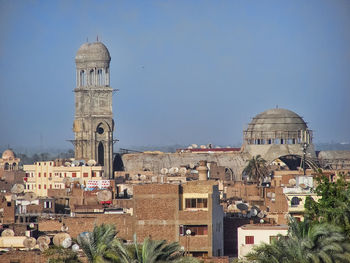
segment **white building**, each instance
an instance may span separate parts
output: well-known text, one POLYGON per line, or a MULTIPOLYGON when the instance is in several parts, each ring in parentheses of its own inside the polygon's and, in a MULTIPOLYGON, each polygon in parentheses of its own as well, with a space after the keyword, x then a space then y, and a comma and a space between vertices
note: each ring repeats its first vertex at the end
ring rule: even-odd
POLYGON ((277 234, 287 235, 288 231, 288 225, 281 225, 259 224, 248 224, 242 226, 238 228, 238 257, 241 258, 248 254, 252 249, 254 245, 260 245, 261 243, 265 243, 270 244, 273 239, 277 238, 277 234))

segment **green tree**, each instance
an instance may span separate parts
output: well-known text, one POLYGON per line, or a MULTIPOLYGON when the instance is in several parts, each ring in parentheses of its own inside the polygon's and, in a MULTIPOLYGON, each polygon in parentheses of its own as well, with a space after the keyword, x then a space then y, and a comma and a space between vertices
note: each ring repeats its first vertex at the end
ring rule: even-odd
POLYGON ((315 192, 320 198, 316 201, 309 197, 306 199, 305 206, 305 217, 312 221, 316 223, 329 222, 341 227, 346 233, 348 238, 350 235, 350 193, 349 184, 346 180, 344 174, 340 174, 337 176, 337 180, 333 182, 329 180, 329 178, 321 173, 316 177, 317 185, 315 192))
POLYGON ((266 166, 266 160, 265 160, 259 155, 253 157, 249 160, 246 166, 243 171, 243 174, 247 176, 249 180, 254 181, 260 181, 265 177, 268 175, 268 170, 266 166))
POLYGON ((252 252, 248 254, 246 258, 250 261, 261 263, 279 262, 298 263, 317 263, 340 262, 350 262, 350 245, 349 241, 345 236, 341 228, 335 226, 327 223, 319 224, 310 224, 307 220, 303 222, 298 222, 293 218, 291 218, 289 226, 288 235, 285 237, 281 235, 270 244, 264 244, 254 247, 252 252))
POLYGON ((177 242, 168 243, 164 240, 159 241, 148 238, 145 239, 142 245, 138 246, 135 235, 134 238, 134 243, 128 246, 124 245, 119 239, 115 244, 114 250, 117 256, 117 262, 128 263, 134 262, 137 263, 145 263, 168 262, 179 262, 185 263, 198 262, 195 258, 189 257, 184 257, 183 252, 180 246, 177 242))
POLYGON ((108 261, 115 261, 116 259, 114 253, 111 249, 114 243, 118 239, 115 239, 117 232, 114 225, 108 224, 103 224, 98 226, 95 226, 92 232, 84 232, 77 236, 77 241, 79 245, 88 259, 89 263, 102 263, 108 261))

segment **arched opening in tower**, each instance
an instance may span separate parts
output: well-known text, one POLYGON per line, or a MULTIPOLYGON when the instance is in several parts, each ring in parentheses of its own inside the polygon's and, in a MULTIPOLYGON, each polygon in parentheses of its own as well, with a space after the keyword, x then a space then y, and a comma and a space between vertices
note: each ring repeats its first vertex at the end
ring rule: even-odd
POLYGON ((100 142, 98 146, 98 163, 102 166, 104 166, 104 147, 102 142, 100 142))
MULTIPOLYGON (((270 165, 278 167, 282 170, 298 170, 303 168, 303 160, 301 156, 295 155, 284 155, 286 156, 281 156, 270 163, 270 165)), ((305 163, 306 170, 311 168, 309 159, 307 159, 305 163)))

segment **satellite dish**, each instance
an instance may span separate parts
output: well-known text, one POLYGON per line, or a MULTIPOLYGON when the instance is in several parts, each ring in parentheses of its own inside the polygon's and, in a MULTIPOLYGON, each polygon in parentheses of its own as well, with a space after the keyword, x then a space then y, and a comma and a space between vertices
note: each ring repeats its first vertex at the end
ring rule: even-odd
POLYGON ((303 183, 299 184, 299 185, 302 189, 306 189, 308 187, 303 183))
POLYGON ((251 216, 254 216, 252 217, 257 216, 258 213, 257 209, 253 208, 251 208, 250 212, 251 216))
POLYGON ((24 185, 22 184, 15 184, 11 189, 11 193, 15 194, 19 194, 23 192, 24 190, 24 185))
POLYGON ((268 198, 272 198, 272 192, 269 192, 266 194, 268 198))
POLYGON ((168 173, 168 169, 167 168, 163 168, 159 171, 162 172, 160 173, 164 175, 168 173))
POLYGON ((97 199, 100 201, 108 201, 112 199, 112 193, 110 191, 106 190, 103 190, 97 193, 97 199))
POLYGON ((275 198, 276 194, 274 193, 272 193, 272 198, 275 198))
POLYGON ((199 148, 198 147, 198 145, 197 144, 193 144, 191 145, 193 149, 199 148))
POLYGON ((70 184, 72 180, 70 179, 72 178, 66 177, 62 180, 62 183, 66 184, 70 184))
POLYGON ((206 149, 207 148, 206 145, 200 145, 201 150, 202 149, 206 149))
POLYGON ((292 179, 289 179, 289 185, 294 186, 296 185, 296 181, 293 177, 292 179))
POLYGON ((17 200, 18 198, 18 196, 16 194, 12 194, 11 196, 11 200, 17 200))
POLYGON ((65 238, 62 242, 62 247, 67 248, 71 246, 72 244, 72 240, 70 236, 69 238, 65 238))
POLYGON ((179 169, 177 167, 173 167, 169 169, 169 172, 170 174, 174 174, 178 173, 179 169))
POLYGON ((88 165, 89 166, 95 166, 96 165, 96 161, 92 159, 90 159, 90 161, 89 159, 87 163, 88 165))
POLYGON ((77 252, 80 248, 78 244, 74 244, 73 246, 72 244, 72 251, 77 252))
POLYGON ((69 167, 71 166, 71 163, 70 162, 66 162, 65 161, 64 166, 69 167))
POLYGON ((69 228, 66 226, 64 224, 61 228, 62 233, 63 232, 67 232, 69 228))
POLYGON ((62 246, 63 241, 68 238, 71 238, 69 234, 67 233, 60 233, 56 234, 53 238, 53 242, 55 246, 62 246))
POLYGON ((32 237, 26 237, 28 238, 24 239, 23 243, 24 247, 28 248, 30 249, 35 247, 36 243, 36 239, 32 237))
POLYGON ((186 230, 186 235, 191 235, 191 230, 189 229, 186 230))
POLYGON ((250 212, 247 213, 247 218, 251 218, 252 216, 250 212))
POLYGON ((14 236, 14 231, 11 229, 6 229, 2 232, 1 236, 4 237, 9 237, 14 236))
POLYGON ((34 226, 34 223, 30 223, 29 226, 30 228, 34 228, 35 224, 34 226))
POLYGON ((49 248, 49 245, 45 243, 39 243, 39 249, 42 253, 43 252, 49 248))
POLYGON ((185 175, 187 171, 188 170, 184 167, 182 167, 179 169, 179 173, 183 175, 185 175))
POLYGON ((49 245, 51 240, 49 236, 40 236, 37 240, 37 242, 40 246, 40 243, 43 243, 48 245, 48 243, 49 245))
POLYGON ((264 211, 261 211, 256 215, 260 218, 264 218, 265 216, 263 212, 264 211))
POLYGON ((72 163, 72 167, 74 165, 75 166, 79 166, 80 165, 80 161, 76 160, 75 159, 72 163))
POLYGON ((26 194, 25 192, 24 198, 25 200, 30 202, 35 200, 37 197, 35 193, 33 192, 27 192, 26 194))
POLYGON ((260 219, 260 223, 263 224, 264 223, 264 219, 260 219))
POLYGON ((86 161, 82 159, 82 160, 79 161, 79 165, 81 166, 85 166, 86 165, 86 161))
POLYGON ((247 211, 248 210, 248 206, 246 204, 242 203, 238 203, 237 205, 236 203, 236 207, 240 210, 243 211, 243 210, 247 211))
POLYGON ((140 178, 142 180, 146 180, 147 179, 146 175, 141 175, 140 178))

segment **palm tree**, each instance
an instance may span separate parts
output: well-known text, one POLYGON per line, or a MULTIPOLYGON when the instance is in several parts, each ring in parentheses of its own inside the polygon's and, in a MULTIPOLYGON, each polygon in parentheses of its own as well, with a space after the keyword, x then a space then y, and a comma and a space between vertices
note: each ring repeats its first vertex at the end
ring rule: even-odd
POLYGON ((115 239, 117 232, 114 225, 108 224, 104 224, 97 226, 95 226, 92 232, 84 232, 77 236, 77 242, 84 252, 88 259, 89 263, 103 263, 107 261, 113 261, 114 257, 114 253, 111 249, 114 243, 118 239, 115 239))
POLYGON ((260 263, 271 262, 306 263, 317 263, 340 262, 350 262, 350 242, 344 235, 340 228, 331 224, 311 224, 307 221, 298 223, 294 218, 291 218, 287 237, 279 235, 278 239, 273 241, 272 244, 263 244, 253 248, 253 252, 249 253, 246 257, 249 260, 260 263))
POLYGON ((258 181, 264 178, 268 173, 266 165, 266 160, 265 160, 260 156, 262 155, 256 155, 258 156, 253 156, 252 159, 249 160, 246 166, 243 171, 243 174, 247 175, 249 180, 258 181))
POLYGON ((133 245, 129 246, 124 245, 119 239, 113 244, 115 245, 114 250, 118 258, 118 262, 127 263, 146 263, 167 262, 171 262, 175 263, 180 262, 184 263, 199 262, 195 259, 190 257, 184 257, 180 245, 176 242, 168 243, 164 240, 158 241, 147 238, 144 241, 141 247, 137 245, 136 236, 134 236, 134 241, 133 245))

